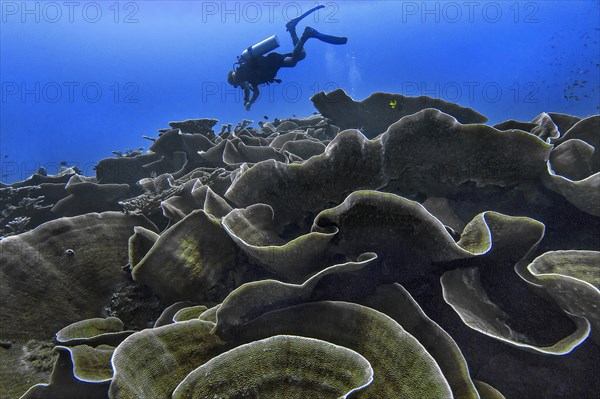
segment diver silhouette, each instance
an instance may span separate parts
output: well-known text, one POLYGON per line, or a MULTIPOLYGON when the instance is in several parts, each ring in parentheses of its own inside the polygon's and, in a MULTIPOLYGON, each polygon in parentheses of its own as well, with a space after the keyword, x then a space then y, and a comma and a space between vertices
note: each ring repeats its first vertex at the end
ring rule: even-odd
POLYGON ((284 54, 273 52, 263 55, 280 46, 277 36, 274 35, 244 50, 234 65, 233 70, 228 73, 227 82, 235 87, 241 86, 244 91, 244 106, 248 111, 260 94, 258 86, 264 84, 281 83, 281 79, 276 79, 276 74, 281 67, 293 67, 306 56, 304 45, 309 38, 315 38, 327 43, 339 45, 347 43, 347 38, 323 34, 312 28, 306 27, 300 39, 296 32, 296 26, 300 20, 317 10, 326 6, 320 5, 309 10, 300 16, 289 21, 286 25, 286 30, 290 32, 294 46, 293 52, 284 54), (249 100, 249 91, 252 90, 252 96, 249 100))

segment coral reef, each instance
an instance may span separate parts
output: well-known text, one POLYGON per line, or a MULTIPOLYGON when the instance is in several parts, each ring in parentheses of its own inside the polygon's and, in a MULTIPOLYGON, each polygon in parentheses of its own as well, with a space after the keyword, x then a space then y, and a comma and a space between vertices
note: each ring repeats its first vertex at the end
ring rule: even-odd
POLYGON ((372 138, 382 133, 393 123, 405 116, 410 115, 427 108, 437 109, 455 118, 462 124, 474 123, 482 123, 487 121, 486 117, 469 108, 462 107, 456 104, 451 103, 425 96, 415 97, 407 97, 399 94, 381 93, 375 93, 360 102, 355 101, 340 88, 329 93, 320 92, 314 95, 311 100, 320 113, 342 129, 356 128, 361 130, 367 138, 372 138))
POLYGON ((254 129, 248 119, 214 134, 215 119, 200 119, 172 122, 154 139, 148 153, 133 152, 100 161, 93 178, 72 170, 57 176, 35 175, 23 182, 0 188, 2 212, 1 268, 0 363, 15 363, 14 369, 3 368, 6 397, 41 398, 203 398, 207 397, 332 398, 449 398, 593 397, 600 389, 596 360, 600 354, 600 186, 600 115, 585 118, 546 112, 529 121, 508 120, 490 127, 476 111, 436 99, 377 92, 359 103, 340 90, 311 98, 320 114, 261 123, 254 129))

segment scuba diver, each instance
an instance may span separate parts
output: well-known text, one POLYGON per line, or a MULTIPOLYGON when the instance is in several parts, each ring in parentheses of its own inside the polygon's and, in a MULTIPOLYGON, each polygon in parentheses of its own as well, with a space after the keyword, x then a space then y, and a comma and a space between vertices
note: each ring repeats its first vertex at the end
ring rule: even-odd
POLYGON ((296 26, 300 20, 317 10, 326 6, 320 5, 309 10, 300 16, 289 21, 286 25, 286 30, 290 32, 294 46, 293 52, 284 54, 274 52, 264 55, 268 52, 280 46, 279 39, 274 35, 244 50, 234 65, 233 70, 228 73, 227 82, 235 87, 241 86, 244 91, 244 108, 248 111, 259 95, 258 85, 274 83, 281 83, 281 79, 274 78, 281 67, 293 67, 306 56, 304 45, 309 38, 315 38, 330 44, 347 44, 347 38, 328 35, 323 34, 310 27, 306 27, 300 39, 296 32, 296 26), (252 90, 252 96, 249 100, 249 91, 252 90))

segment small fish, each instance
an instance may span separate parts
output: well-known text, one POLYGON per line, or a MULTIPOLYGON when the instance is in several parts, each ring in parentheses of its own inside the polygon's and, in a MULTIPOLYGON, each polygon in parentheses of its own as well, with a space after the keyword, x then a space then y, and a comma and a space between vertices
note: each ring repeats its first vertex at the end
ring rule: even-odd
POLYGON ((389 106, 393 109, 395 109, 396 105, 397 105, 397 101, 396 100, 392 100, 389 102, 389 106))
POLYGON ((8 155, 4 155, 4 159, 7 159, 8 157, 8 155))
POLYGON ((266 115, 265 115, 262 117, 266 120, 267 120, 270 118, 266 115))
POLYGON ((296 115, 296 114, 292 114, 292 115, 295 119, 296 115))

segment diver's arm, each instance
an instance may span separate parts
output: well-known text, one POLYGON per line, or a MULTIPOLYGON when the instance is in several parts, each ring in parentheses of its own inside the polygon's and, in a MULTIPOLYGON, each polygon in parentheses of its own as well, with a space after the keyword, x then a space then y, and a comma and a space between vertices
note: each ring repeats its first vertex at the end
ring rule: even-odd
POLYGON ((251 88, 253 93, 252 98, 248 101, 246 96, 245 101, 245 106, 246 110, 249 110, 252 104, 255 102, 259 95, 259 90, 258 85, 254 84, 252 84, 251 88))
POLYGON ((244 106, 249 100, 249 96, 250 86, 248 82, 246 81, 244 81, 242 85, 241 85, 243 89, 244 93, 244 106))
POLYGON ((250 101, 250 104, 254 103, 258 97, 259 95, 259 90, 258 85, 254 84, 253 84, 251 88, 252 88, 253 93, 252 97, 250 101))

